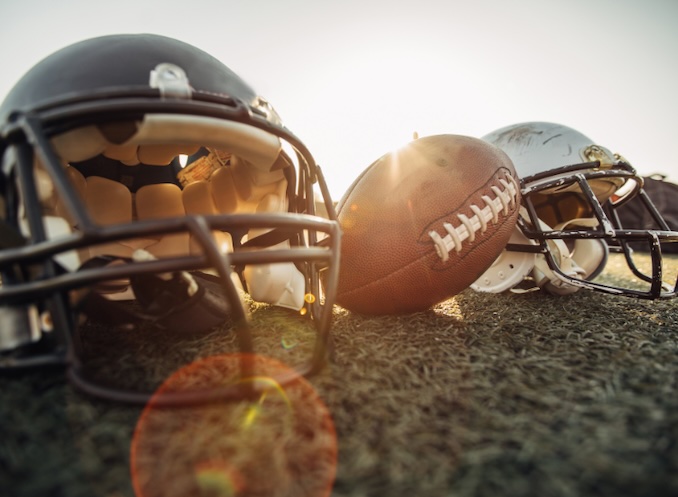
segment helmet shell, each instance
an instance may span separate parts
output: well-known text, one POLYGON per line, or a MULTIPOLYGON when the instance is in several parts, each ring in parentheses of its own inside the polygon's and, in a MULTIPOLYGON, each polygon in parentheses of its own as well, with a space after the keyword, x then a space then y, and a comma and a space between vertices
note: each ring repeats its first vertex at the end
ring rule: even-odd
POLYGON ((173 64, 184 70, 193 92, 229 96, 253 106, 258 98, 254 90, 234 72, 217 59, 203 51, 185 42, 154 34, 124 34, 103 36, 82 41, 61 49, 39 62, 18 81, 0 106, 0 122, 5 123, 14 113, 24 113, 57 104, 64 100, 100 97, 104 93, 115 94, 125 92, 148 91, 151 71, 161 64, 173 64))
MULTIPOLYGON (((520 178, 526 178, 543 172, 561 167, 590 161, 591 157, 587 155, 594 143, 591 139, 578 131, 560 124, 545 122, 527 122, 507 126, 494 131, 481 138, 499 147, 510 157, 520 178)), ((611 162, 613 155, 601 147, 595 147, 606 151, 611 162)))

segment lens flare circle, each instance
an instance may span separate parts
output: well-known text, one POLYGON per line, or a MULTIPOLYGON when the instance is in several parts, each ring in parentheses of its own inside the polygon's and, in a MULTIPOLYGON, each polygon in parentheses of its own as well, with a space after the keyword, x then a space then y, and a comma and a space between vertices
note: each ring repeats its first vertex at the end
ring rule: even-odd
POLYGON ((141 414, 132 439, 130 463, 133 488, 137 497, 212 496, 244 496, 253 495, 329 497, 336 474, 337 446, 334 424, 328 409, 308 381, 300 376, 283 386, 275 379, 291 374, 290 368, 275 359, 249 354, 230 354, 201 359, 178 370, 161 385, 141 414), (253 384, 262 393, 256 398, 181 407, 161 407, 158 400, 163 394, 221 387, 241 383, 253 384), (248 377, 241 376, 243 362, 247 364, 248 377))

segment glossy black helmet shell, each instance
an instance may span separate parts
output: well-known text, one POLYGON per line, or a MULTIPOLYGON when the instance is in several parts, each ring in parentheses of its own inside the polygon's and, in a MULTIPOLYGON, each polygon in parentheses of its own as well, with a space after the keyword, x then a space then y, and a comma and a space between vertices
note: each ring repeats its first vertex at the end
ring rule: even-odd
POLYGON ((51 106, 65 100, 93 98, 124 93, 149 92, 149 73, 160 64, 167 63, 181 67, 185 72, 193 90, 199 94, 231 97, 249 105, 255 105, 258 98, 254 90, 234 72, 217 59, 203 51, 185 42, 154 34, 125 34, 104 36, 82 41, 61 49, 42 60, 26 73, 16 84, 0 106, 0 122, 5 123, 13 114, 24 113, 51 106))

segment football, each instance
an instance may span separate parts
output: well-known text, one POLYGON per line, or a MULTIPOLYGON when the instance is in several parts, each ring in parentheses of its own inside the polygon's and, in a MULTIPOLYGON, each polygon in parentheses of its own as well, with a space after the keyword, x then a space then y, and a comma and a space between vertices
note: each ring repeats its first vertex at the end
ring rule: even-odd
POLYGON ((364 170, 348 189, 337 205, 337 215, 343 231, 337 304, 349 310, 370 315, 411 313, 424 310, 455 295, 468 287, 493 263, 507 243, 515 227, 520 205, 520 190, 516 173, 511 161, 505 153, 493 145, 473 137, 446 134, 419 138, 399 149, 383 156, 364 170))

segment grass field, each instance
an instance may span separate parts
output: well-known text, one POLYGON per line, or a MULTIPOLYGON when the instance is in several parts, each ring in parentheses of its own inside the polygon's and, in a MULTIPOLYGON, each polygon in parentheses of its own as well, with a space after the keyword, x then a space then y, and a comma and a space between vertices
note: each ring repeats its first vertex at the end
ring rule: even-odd
MULTIPOLYGON (((428 496, 658 496, 678 496, 678 303, 669 301, 643 301, 584 291, 558 298, 539 293, 487 295, 466 291, 426 312, 406 316, 367 318, 336 307, 334 325, 335 360, 319 375, 271 392, 257 401, 169 410, 118 405, 87 398, 73 389, 59 370, 0 377, 0 496, 133 496, 135 483, 141 495, 428 496)), ((156 385, 167 377, 163 389, 186 389, 197 383, 215 386, 233 374, 232 356, 224 355, 233 345, 233 336, 224 330, 177 340, 152 330, 121 335, 93 328, 85 345, 101 376, 129 385, 156 385), (184 364, 208 356, 186 369, 184 364)), ((306 351, 310 332, 299 316, 265 306, 251 306, 258 351, 290 361, 306 351)), ((278 361, 260 361, 262 378, 284 367, 278 361)), ((618 280, 629 279, 615 257, 609 264, 618 280)), ((672 274, 678 273, 678 257, 668 261, 672 274)))

